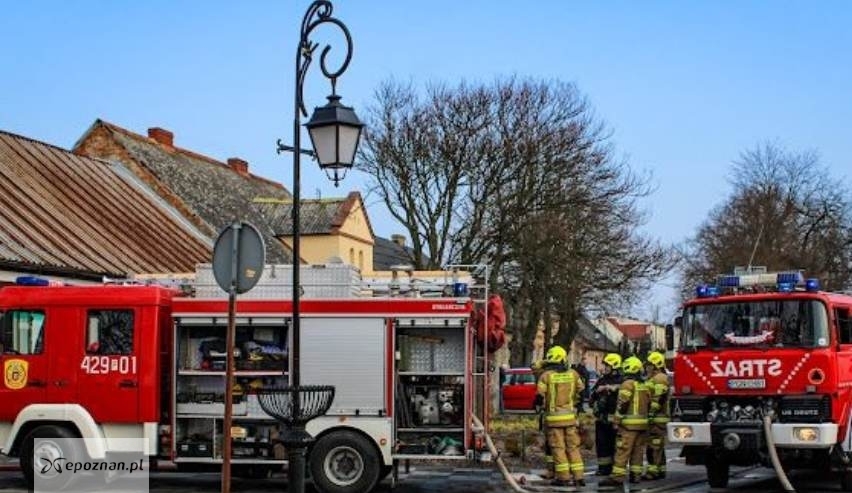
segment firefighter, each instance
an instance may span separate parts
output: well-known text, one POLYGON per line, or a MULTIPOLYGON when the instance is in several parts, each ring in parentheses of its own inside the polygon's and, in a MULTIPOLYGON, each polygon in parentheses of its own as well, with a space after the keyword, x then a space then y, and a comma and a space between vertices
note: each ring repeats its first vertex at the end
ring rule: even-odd
POLYGON ((610 420, 615 413, 619 387, 622 382, 620 371, 622 359, 618 353, 610 353, 605 356, 603 360, 604 365, 603 374, 598 380, 591 392, 590 402, 595 418, 595 440, 597 460, 597 476, 609 476, 612 472, 613 458, 615 449, 616 433, 610 420))
MULTIPOLYGON (((548 438, 546 425, 543 414, 539 414, 539 430, 544 434, 544 452, 545 472, 542 476, 546 479, 555 479, 554 463, 551 449, 548 438)), ((544 370, 544 366, 547 360, 542 359, 535 362, 530 366, 536 382, 538 382, 544 370)))
POLYGON ((651 398, 649 417, 649 425, 647 455, 648 464, 645 479, 652 480, 665 478, 666 474, 665 440, 666 432, 666 426, 669 421, 669 387, 668 376, 665 370, 665 356, 659 352, 653 351, 647 357, 645 366, 648 380, 649 391, 651 398))
POLYGON ((578 373, 566 365, 567 353, 561 346, 554 346, 547 351, 542 373, 537 385, 536 405, 544 407, 547 436, 554 461, 554 469, 556 477, 551 484, 558 486, 585 486, 584 473, 584 466, 580 452, 581 441, 578 427, 577 410, 584 384, 578 373))
POLYGON ((638 483, 642 474, 648 425, 648 416, 650 401, 650 396, 641 374, 643 367, 642 361, 634 355, 623 361, 622 366, 623 381, 619 389, 614 424, 617 428, 616 448, 612 473, 608 478, 600 483, 603 486, 622 486, 626 478, 629 464, 630 483, 638 483))

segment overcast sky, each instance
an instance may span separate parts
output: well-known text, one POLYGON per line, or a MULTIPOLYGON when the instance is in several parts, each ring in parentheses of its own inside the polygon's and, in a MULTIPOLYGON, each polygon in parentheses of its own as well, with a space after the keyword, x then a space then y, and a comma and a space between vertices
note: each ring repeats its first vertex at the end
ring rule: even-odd
MULTIPOLYGON (((852 2, 679 2, 435 0, 423 1, 338 0, 334 12, 349 28, 356 45, 350 67, 337 84, 344 103, 360 108, 370 103, 377 84, 390 78, 420 82, 492 81, 495 77, 513 75, 575 82, 613 132, 613 143, 637 170, 652 172, 657 193, 644 204, 651 216, 645 231, 669 244, 692 235, 709 211, 731 191, 726 180, 729 164, 744 149, 770 139, 794 150, 817 149, 836 177, 852 178, 852 2)), ((276 138, 292 141, 295 50, 307 1, 8 1, 0 14, 0 128, 69 149, 97 117, 143 134, 154 125, 172 130, 177 145, 221 160, 239 156, 250 162, 250 171, 292 187, 291 157, 275 155, 276 138)), ((303 161, 303 197, 342 195, 364 186, 365 178, 354 172, 336 190, 310 161, 303 161)), ((308 76, 305 98, 309 107, 323 104, 329 89, 317 66, 308 76)), ((367 197, 375 233, 384 236, 401 231, 373 197, 367 197)), ((647 302, 661 305, 666 315, 674 310, 670 291, 661 285, 647 302)), ((332 41, 332 54, 342 51, 339 34, 328 28, 317 39, 332 41)))

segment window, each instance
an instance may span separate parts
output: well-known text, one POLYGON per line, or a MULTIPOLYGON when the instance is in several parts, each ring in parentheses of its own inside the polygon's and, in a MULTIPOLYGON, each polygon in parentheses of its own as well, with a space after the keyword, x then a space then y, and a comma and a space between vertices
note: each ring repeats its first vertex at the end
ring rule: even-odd
POLYGON ((363 271, 363 267, 364 257, 363 251, 359 251, 359 262, 358 267, 359 265, 359 270, 363 271))
POLYGON ((827 347, 829 339, 827 311, 820 301, 805 299, 766 300, 745 302, 700 304, 687 307, 683 318, 684 324, 681 347, 687 350, 707 346, 714 348, 729 347, 759 347, 763 346, 792 347, 827 347))
POLYGON ((0 353, 5 354, 28 355, 43 353, 43 333, 45 314, 39 311, 12 310, 4 313, 0 317, 0 325, 2 329, 2 337, 0 341, 0 353))
POLYGON ((127 355, 133 353, 134 319, 133 310, 92 310, 88 312, 86 347, 87 354, 108 355, 127 355))
POLYGON ((839 339, 841 344, 852 344, 852 315, 849 308, 838 308, 835 313, 839 334, 839 339))
POLYGON ((349 255, 349 261, 350 265, 355 265, 355 253, 354 248, 350 248, 349 255))

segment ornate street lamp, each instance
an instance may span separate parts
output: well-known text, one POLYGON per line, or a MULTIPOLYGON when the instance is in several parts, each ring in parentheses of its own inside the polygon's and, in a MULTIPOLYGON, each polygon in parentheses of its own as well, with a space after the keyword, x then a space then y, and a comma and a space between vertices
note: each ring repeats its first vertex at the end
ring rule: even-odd
POLYGON ((291 385, 286 389, 262 391, 259 396, 262 407, 288 425, 283 441, 288 453, 288 490, 292 493, 304 493, 305 451, 313 438, 303 429, 307 421, 326 412, 335 393, 332 386, 300 386, 300 154, 311 154, 300 147, 301 135, 301 117, 307 115, 303 97, 304 81, 318 43, 312 42, 309 38, 314 29, 323 24, 334 24, 345 34, 347 52, 344 61, 336 71, 329 71, 325 60, 332 47, 325 45, 320 56, 320 67, 324 76, 330 80, 332 91, 325 106, 317 108, 307 124, 314 150, 312 154, 333 181, 336 187, 353 163, 363 125, 351 107, 343 106, 336 92, 336 80, 348 67, 353 49, 350 33, 344 24, 332 16, 333 6, 329 0, 316 0, 310 5, 303 18, 296 60, 295 112, 292 148, 278 141, 278 152, 293 150, 293 190, 292 221, 293 229, 292 252, 293 257, 292 290, 293 320, 290 354, 291 366, 291 385))
POLYGON ((317 160, 321 169, 325 170, 330 179, 338 186, 339 181, 345 177, 346 171, 352 167, 355 157, 363 126, 352 108, 340 104, 340 97, 334 94, 328 97, 329 103, 322 107, 316 108, 310 120, 305 126, 308 128, 317 160), (333 176, 328 173, 333 172, 333 176))

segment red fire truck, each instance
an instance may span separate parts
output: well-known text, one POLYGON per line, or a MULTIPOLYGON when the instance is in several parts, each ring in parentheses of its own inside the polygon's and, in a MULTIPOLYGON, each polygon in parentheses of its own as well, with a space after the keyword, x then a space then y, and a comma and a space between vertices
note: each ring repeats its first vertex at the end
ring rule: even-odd
POLYGON ((720 276, 716 285, 698 286, 696 297, 685 304, 682 317, 677 317, 674 325, 682 331, 674 362, 674 378, 671 421, 668 425, 668 438, 671 443, 682 444, 687 464, 705 464, 711 487, 726 487, 730 466, 760 464, 774 467, 786 482, 783 471, 795 468, 817 468, 839 472, 843 491, 852 491, 852 324, 852 296, 821 291, 818 280, 805 278, 801 272, 764 273, 720 276))
MULTIPOLYGON (((34 438, 86 437, 86 450, 56 451, 64 456, 100 460, 122 451, 119 438, 141 437, 152 467, 167 461, 183 471, 221 468, 228 300, 185 297, 163 286, 106 286, 11 286, 0 289, 0 364, 5 372, 0 391, 0 453, 20 458, 22 471, 31 483, 40 466, 32 459, 34 438)), ((471 424, 476 399, 473 383, 477 344, 469 323, 473 306, 470 298, 354 298, 302 300, 300 384, 335 385, 336 393, 329 412, 307 423, 307 431, 316 439, 309 451, 308 468, 316 486, 323 492, 350 493, 370 491, 402 459, 470 460, 478 458, 482 432, 471 424)), ((231 435, 234 475, 267 475, 287 462, 276 438, 283 428, 259 406, 257 389, 286 386, 292 369, 289 358, 291 307, 289 299, 238 299, 236 312, 235 389, 231 435)))

